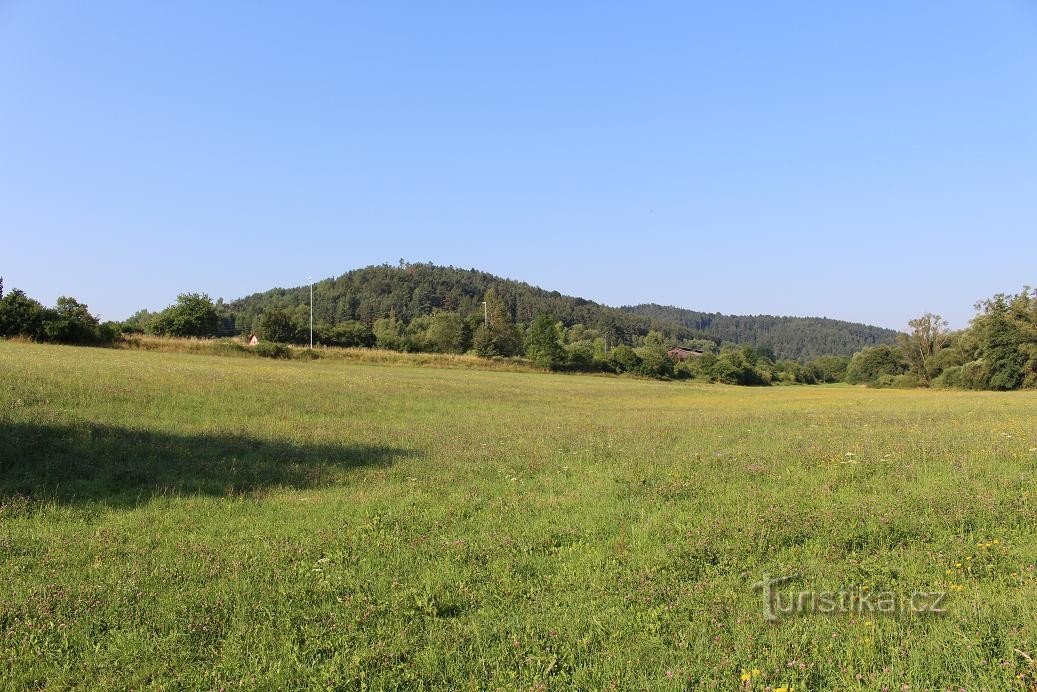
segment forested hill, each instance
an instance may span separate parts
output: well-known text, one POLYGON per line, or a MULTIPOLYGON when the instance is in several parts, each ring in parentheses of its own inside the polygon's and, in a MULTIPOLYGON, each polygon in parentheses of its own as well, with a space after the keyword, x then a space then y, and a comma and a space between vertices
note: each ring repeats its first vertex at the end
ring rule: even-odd
MULTIPOLYGON (((612 346, 621 343, 637 345, 652 328, 675 340, 708 339, 771 347, 779 358, 808 358, 820 355, 848 355, 868 345, 893 341, 894 331, 830 320, 806 318, 726 317, 647 305, 624 309, 610 307, 581 298, 564 295, 480 271, 418 263, 366 267, 314 284, 314 321, 318 324, 334 324, 355 320, 368 325, 391 314, 404 323, 439 310, 457 312, 471 323, 482 319, 482 301, 491 288, 510 319, 517 324, 527 325, 539 314, 546 314, 570 327, 579 323, 606 336, 612 346)), ((240 333, 256 327, 263 312, 278 308, 290 310, 302 324, 308 319, 309 288, 273 289, 224 304, 240 333)))
POLYGON ((806 360, 823 355, 851 355, 864 347, 895 342, 897 332, 886 328, 825 318, 773 316, 767 315, 739 316, 700 312, 676 307, 653 304, 643 304, 621 308, 626 311, 658 321, 677 325, 720 342, 747 343, 757 346, 769 346, 781 357, 806 360))
MULTIPOLYGON (((649 317, 638 315, 580 298, 572 297, 473 269, 462 269, 422 263, 402 263, 398 265, 377 265, 351 271, 336 278, 323 280, 314 284, 314 319, 316 323, 337 323, 354 320, 370 325, 376 320, 392 314, 405 324, 420 316, 442 310, 460 313, 463 318, 482 319, 484 298, 491 287, 512 322, 527 325, 539 314, 547 314, 569 326, 580 324, 608 335, 612 344, 636 342, 654 328, 673 338, 684 339, 701 336, 674 324, 658 324, 649 317)), ((237 330, 246 331, 256 325, 261 314, 272 308, 296 309, 300 320, 309 302, 309 286, 288 289, 275 289, 229 302, 225 306, 234 316, 237 330)))

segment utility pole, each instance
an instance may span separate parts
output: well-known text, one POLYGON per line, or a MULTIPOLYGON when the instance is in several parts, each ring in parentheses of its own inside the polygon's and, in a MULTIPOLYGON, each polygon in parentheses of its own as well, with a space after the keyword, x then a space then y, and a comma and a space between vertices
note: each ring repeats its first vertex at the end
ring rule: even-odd
POLYGON ((484 307, 484 325, 488 326, 488 306, 486 301, 482 301, 482 303, 484 307))
POLYGON ((312 277, 310 277, 310 306, 309 304, 310 312, 309 331, 310 333, 309 346, 311 350, 313 347, 313 284, 312 277))

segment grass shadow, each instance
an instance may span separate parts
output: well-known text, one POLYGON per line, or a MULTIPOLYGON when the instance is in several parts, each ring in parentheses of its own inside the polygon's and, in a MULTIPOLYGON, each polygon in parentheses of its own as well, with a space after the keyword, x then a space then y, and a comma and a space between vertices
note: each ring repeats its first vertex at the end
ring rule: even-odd
POLYGON ((323 486, 342 480, 351 469, 386 465, 413 452, 400 448, 365 445, 308 444, 267 440, 232 434, 173 434, 98 424, 60 425, 0 422, 0 503, 16 498, 64 504, 103 503, 120 506, 134 506, 159 495, 195 495, 224 496, 253 493, 270 488, 284 487, 297 489, 323 486))

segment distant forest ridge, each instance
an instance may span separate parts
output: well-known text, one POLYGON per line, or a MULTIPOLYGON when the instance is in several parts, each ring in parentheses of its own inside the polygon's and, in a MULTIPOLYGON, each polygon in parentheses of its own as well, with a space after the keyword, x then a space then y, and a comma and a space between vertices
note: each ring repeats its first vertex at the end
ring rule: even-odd
POLYGON ((887 328, 821 317, 799 317, 760 315, 742 316, 700 312, 682 308, 652 304, 643 304, 634 306, 625 306, 620 309, 665 323, 674 324, 721 343, 751 344, 757 347, 771 347, 779 357, 806 360, 825 355, 850 355, 866 346, 893 343, 898 332, 887 328))
MULTIPOLYGON (((570 327, 579 324, 604 334, 610 344, 638 346, 650 330, 657 330, 676 342, 709 339, 719 344, 731 343, 771 349, 776 357, 805 360, 827 355, 850 355, 865 347, 894 342, 897 331, 879 327, 823 318, 719 315, 656 305, 643 305, 615 308, 477 270, 402 262, 398 265, 374 265, 316 282, 313 287, 314 323, 337 324, 354 320, 369 325, 390 315, 406 324, 419 317, 439 311, 457 312, 468 321, 481 319, 483 298, 491 288, 504 306, 508 318, 516 324, 527 326, 541 313, 570 327)), ((308 321, 309 285, 292 288, 276 288, 225 303, 226 327, 243 334, 258 327, 262 314, 273 309, 288 310, 302 323, 308 321)))

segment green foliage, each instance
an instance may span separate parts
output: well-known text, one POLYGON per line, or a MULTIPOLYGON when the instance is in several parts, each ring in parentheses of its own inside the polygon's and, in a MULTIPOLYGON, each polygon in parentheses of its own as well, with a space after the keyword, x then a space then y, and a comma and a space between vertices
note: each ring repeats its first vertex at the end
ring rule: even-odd
POLYGON ((272 309, 265 312, 260 318, 258 332, 259 337, 267 341, 279 343, 293 343, 297 341, 300 335, 300 326, 289 312, 283 309, 272 309))
POLYGON ((718 353, 718 348, 717 344, 714 340, 702 338, 696 339, 686 339, 681 341, 679 345, 691 349, 714 354, 718 353))
POLYGON ((948 367, 933 381, 933 386, 940 387, 979 390, 986 389, 988 385, 987 381, 985 364, 980 359, 960 365, 948 367))
POLYGON ((466 327, 460 315, 454 312, 441 311, 434 313, 431 317, 431 321, 426 331, 424 341, 428 351, 440 353, 463 353, 466 349, 466 327))
POLYGON ((372 329, 377 347, 382 349, 399 351, 404 350, 405 343, 404 338, 404 324, 396 318, 394 314, 390 314, 388 317, 382 318, 375 321, 372 329))
POLYGON ((88 307, 72 298, 63 296, 58 299, 55 307, 49 314, 44 326, 44 335, 46 340, 60 343, 77 344, 88 344, 97 343, 100 339, 98 319, 89 313, 88 307))
POLYGON ((538 315, 533 321, 526 335, 526 356, 539 366, 552 369, 556 369, 565 364, 567 360, 567 353, 562 344, 563 335, 561 326, 556 324, 548 315, 538 315))
MULTIPOLYGON (((624 343, 635 348, 651 330, 662 332, 669 340, 714 352, 716 343, 723 340, 746 344, 766 344, 774 350, 774 357, 800 359, 836 353, 848 355, 864 346, 893 341, 895 331, 837 321, 775 317, 740 317, 715 315, 651 306, 617 309, 477 271, 417 263, 402 263, 398 266, 381 265, 360 269, 314 284, 314 313, 318 323, 336 324, 351 319, 370 325, 392 313, 406 326, 419 317, 441 312, 456 313, 468 326, 461 346, 491 355, 518 355, 524 350, 521 335, 496 334, 482 338, 479 349, 474 343, 474 334, 483 318, 482 302, 492 290, 491 330, 494 322, 525 327, 539 314, 550 314, 572 332, 565 343, 587 340, 606 339, 610 348, 624 343)), ((288 289, 276 289, 230 302, 227 307, 239 331, 249 331, 265 311, 273 308, 300 309, 309 304, 309 286, 288 289)))
POLYGON ((484 295, 486 323, 478 328, 473 339, 473 347, 477 354, 486 357, 510 357, 520 355, 523 351, 523 341, 521 332, 516 325, 512 322, 506 305, 498 295, 495 289, 491 288, 484 295))
POLYGON ((148 333, 165 336, 184 337, 210 337, 215 335, 221 324, 221 319, 216 306, 208 295, 196 293, 186 293, 178 296, 177 303, 167 308, 153 317, 145 328, 148 333))
POLYGON ((712 360, 708 375, 711 381, 728 384, 750 386, 758 386, 770 384, 773 377, 768 360, 761 361, 760 356, 752 348, 745 347, 738 349, 731 348, 723 350, 719 356, 712 360))
POLYGON ((822 318, 779 317, 763 315, 751 316, 733 316, 701 312, 652 304, 644 304, 623 309, 649 318, 660 324, 675 325, 681 329, 720 342, 771 349, 770 353, 763 354, 771 360, 784 359, 803 361, 827 355, 840 355, 849 356, 865 347, 895 341, 896 331, 862 324, 822 318))
POLYGON ((1026 356, 1020 348, 1022 340, 1020 331, 1012 321, 1007 297, 1000 295, 984 303, 984 315, 973 325, 979 336, 979 354, 984 364, 986 388, 994 390, 1011 390, 1021 386, 1025 378, 1023 367, 1026 362, 1026 356))
POLYGON ((932 359, 933 369, 942 374, 932 380, 933 386, 972 389, 1010 390, 1022 387, 1037 388, 1037 293, 1028 287, 1015 296, 1000 294, 977 304, 978 313, 973 319, 968 329, 948 335, 945 346, 932 359))
POLYGON ((0 298, 0 337, 22 337, 40 341, 85 345, 111 343, 118 335, 120 328, 116 323, 101 324, 97 318, 89 312, 88 306, 70 297, 63 296, 58 299, 54 308, 49 310, 17 288, 0 298))
POLYGON ((816 370, 813 367, 789 360, 781 360, 774 364, 772 371, 772 379, 787 384, 815 384, 819 381, 816 370))
POLYGON ((355 320, 349 320, 335 325, 321 325, 318 331, 320 344, 345 348, 370 347, 375 346, 376 340, 375 335, 369 327, 363 323, 355 320))
POLYGON ((823 356, 810 361, 807 365, 813 372, 816 381, 824 383, 832 383, 844 381, 851 358, 848 356, 823 356))
POLYGON ((9 292, 0 299, 0 337, 10 337, 19 336, 37 340, 43 336, 43 326, 46 313, 44 307, 37 301, 28 297, 22 290, 14 289, 9 292))
POLYGON ((885 375, 893 376, 901 374, 905 371, 906 367, 899 349, 889 345, 881 345, 864 349, 853 356, 848 366, 846 374, 846 382, 853 384, 878 384, 879 378, 885 375))
POLYGON ((957 332, 948 331, 946 322, 937 315, 929 313, 909 322, 910 332, 898 336, 896 353, 879 349, 866 349, 854 355, 846 374, 847 382, 896 387, 925 386, 948 388, 1009 390, 1025 387, 1037 387, 1037 292, 1027 287, 1015 296, 1000 294, 977 304, 978 312, 967 329, 957 332))
POLYGON ((123 321, 120 326, 120 332, 128 334, 142 334, 146 332, 148 325, 156 314, 146 309, 141 309, 136 312, 130 317, 123 321))
POLYGON ((578 370, 589 371, 601 369, 604 364, 604 353, 602 349, 599 358, 599 352, 594 341, 588 340, 580 340, 569 343, 564 347, 566 354, 566 360, 573 369, 578 370))
POLYGON ((640 370, 641 360, 639 355, 629 346, 622 344, 610 350, 607 356, 607 362, 612 370, 617 373, 630 372, 637 372, 640 370))
POLYGON ((931 313, 927 313, 909 322, 910 332, 897 336, 897 344, 903 359, 907 363, 908 372, 913 375, 915 380, 927 386, 941 373, 939 354, 948 345, 950 336, 947 323, 941 316, 931 313))
POLYGON ((675 363, 666 355, 670 345, 665 336, 660 332, 653 330, 647 334, 641 346, 635 350, 640 360, 638 372, 644 376, 662 378, 672 376, 675 363))
POLYGON ((252 352, 261 357, 276 359, 292 359, 292 349, 288 346, 282 343, 267 341, 263 341, 251 347, 252 352))
POLYGON ((428 315, 423 315, 415 318, 405 329, 405 350, 419 352, 444 353, 462 353, 465 349, 466 324, 457 313, 441 311, 428 315))

